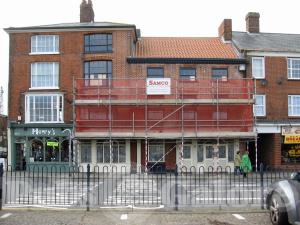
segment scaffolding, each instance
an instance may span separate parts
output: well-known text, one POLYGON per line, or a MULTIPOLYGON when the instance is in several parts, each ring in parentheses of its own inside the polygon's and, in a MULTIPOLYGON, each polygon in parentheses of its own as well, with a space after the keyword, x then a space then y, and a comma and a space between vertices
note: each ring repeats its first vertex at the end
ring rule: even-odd
POLYGON ((234 137, 253 138, 253 112, 252 112, 254 88, 252 79, 224 80, 215 79, 199 80, 179 80, 173 79, 170 94, 166 95, 147 95, 146 79, 123 79, 103 80, 99 79, 93 80, 81 79, 77 79, 75 83, 75 91, 76 132, 79 136, 88 134, 91 137, 101 137, 109 139, 110 151, 110 165, 112 165, 113 153, 112 148, 112 140, 117 137, 144 139, 145 143, 145 169, 146 173, 148 169, 149 145, 149 140, 154 139, 172 138, 181 140, 180 149, 180 169, 183 165, 184 144, 185 139, 196 138, 215 138, 218 143, 221 136, 234 137))

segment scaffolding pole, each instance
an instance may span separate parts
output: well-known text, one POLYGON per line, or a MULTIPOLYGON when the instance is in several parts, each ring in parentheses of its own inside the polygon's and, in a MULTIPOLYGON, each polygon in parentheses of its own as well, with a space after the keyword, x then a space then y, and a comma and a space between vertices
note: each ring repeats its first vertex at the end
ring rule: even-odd
POLYGON ((112 143, 112 117, 111 100, 111 81, 109 78, 109 140, 110 156, 110 170, 112 171, 113 156, 112 143))

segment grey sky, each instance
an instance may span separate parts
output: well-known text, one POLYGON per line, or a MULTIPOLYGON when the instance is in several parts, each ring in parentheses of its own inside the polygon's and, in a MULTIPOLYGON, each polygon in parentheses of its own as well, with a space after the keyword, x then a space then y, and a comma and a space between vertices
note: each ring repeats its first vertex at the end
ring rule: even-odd
MULTIPOLYGON (((300 33, 300 27, 298 23, 300 20, 299 8, 300 4, 299 0, 287 0, 283 1, 277 0, 146 0, 92 0, 94 5, 95 17, 95 21, 102 21, 119 22, 135 24, 141 31, 143 36, 217 36, 218 26, 224 18, 231 18, 233 21, 233 30, 240 31, 245 31, 245 16, 247 12, 254 11, 260 13, 261 28, 261 32, 284 33, 300 33)), ((52 24, 66 22, 79 22, 79 6, 82 0, 7 0, 1 1, 0 14, 0 28, 52 24)), ((8 69, 8 36, 1 28, 0 33, 0 48, 1 52, 0 71, 0 86, 4 87, 5 94, 4 98, 5 106, 4 114, 7 114, 7 91, 8 69)))

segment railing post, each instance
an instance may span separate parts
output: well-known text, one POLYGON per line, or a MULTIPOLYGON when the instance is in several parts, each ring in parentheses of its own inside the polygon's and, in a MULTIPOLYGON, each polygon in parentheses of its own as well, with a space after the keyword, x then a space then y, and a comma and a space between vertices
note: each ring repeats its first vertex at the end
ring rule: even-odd
POLYGON ((3 182, 3 173, 4 173, 3 169, 3 165, 1 162, 0 167, 0 210, 2 210, 2 200, 3 194, 2 196, 3 190, 3 184, 2 186, 3 182))
POLYGON ((264 209, 264 177, 263 179, 264 173, 263 169, 263 165, 261 162, 260 167, 260 183, 261 191, 260 189, 261 193, 261 209, 264 209))
POLYGON ((176 163, 175 172, 175 210, 178 211, 178 167, 176 163))
POLYGON ((86 203, 87 207, 87 211, 90 211, 90 164, 88 164, 87 167, 87 199, 86 203))

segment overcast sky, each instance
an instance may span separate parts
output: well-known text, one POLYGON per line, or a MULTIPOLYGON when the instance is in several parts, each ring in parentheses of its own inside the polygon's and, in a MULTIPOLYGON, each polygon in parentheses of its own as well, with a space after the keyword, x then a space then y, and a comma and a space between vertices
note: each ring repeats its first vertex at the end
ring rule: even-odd
MULTIPOLYGON (((95 21, 103 21, 127 23, 134 24, 141 30, 143 36, 217 36, 218 27, 224 18, 231 18, 233 21, 233 30, 240 31, 245 31, 245 15, 249 12, 259 12, 261 16, 260 18, 261 32, 284 33, 300 33, 300 14, 299 12, 300 0, 195 0, 92 0, 94 5, 95 21)), ((5 92, 4 99, 5 108, 3 114, 7 114, 7 91, 8 69, 8 35, 1 28, 52 24, 68 22, 79 22, 79 6, 82 0, 2 0, 0 7, 0 52, 1 56, 0 65, 0 86, 3 86, 5 92)))

